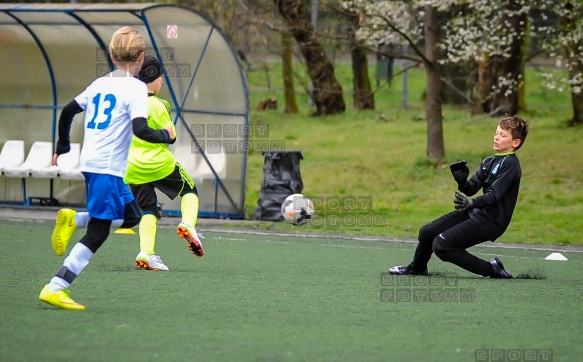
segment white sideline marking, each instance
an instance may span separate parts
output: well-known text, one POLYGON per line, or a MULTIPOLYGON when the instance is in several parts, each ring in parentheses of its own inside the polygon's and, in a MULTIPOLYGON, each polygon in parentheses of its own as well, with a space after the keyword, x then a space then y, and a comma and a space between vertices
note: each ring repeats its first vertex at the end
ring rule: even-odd
MULTIPOLYGON (((414 239, 382 237, 370 237, 328 234, 297 234, 277 232, 272 232, 245 230, 237 230, 215 229, 210 228, 205 230, 205 232, 210 232, 226 234, 238 234, 279 236, 284 237, 309 238, 319 238, 344 240, 365 241, 395 242, 400 243, 412 243, 416 244, 418 241, 414 239)), ((525 244, 507 244, 486 242, 475 246, 477 247, 511 249, 531 250, 540 251, 560 252, 579 253, 583 253, 583 248, 577 247, 570 248, 568 247, 543 245, 525 244)))

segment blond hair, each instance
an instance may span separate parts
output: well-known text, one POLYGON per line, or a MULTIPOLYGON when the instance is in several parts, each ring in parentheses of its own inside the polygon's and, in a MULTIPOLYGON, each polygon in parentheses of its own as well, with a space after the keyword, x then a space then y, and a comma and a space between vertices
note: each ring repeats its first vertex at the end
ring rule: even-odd
POLYGON ((130 27, 126 26, 117 30, 112 37, 109 46, 109 51, 113 61, 116 62, 133 62, 137 61, 140 54, 144 52, 145 45, 143 40, 138 31, 130 27))

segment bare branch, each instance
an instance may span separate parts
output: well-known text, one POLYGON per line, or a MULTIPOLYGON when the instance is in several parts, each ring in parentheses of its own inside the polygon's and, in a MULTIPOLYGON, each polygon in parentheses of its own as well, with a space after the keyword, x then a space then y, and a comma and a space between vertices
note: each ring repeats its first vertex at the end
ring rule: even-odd
POLYGON ((431 61, 428 60, 423 53, 417 46, 413 40, 403 31, 397 27, 387 18, 383 16, 374 14, 374 16, 379 18, 383 20, 389 28, 398 34, 410 45, 413 50, 425 64, 431 64, 431 61))

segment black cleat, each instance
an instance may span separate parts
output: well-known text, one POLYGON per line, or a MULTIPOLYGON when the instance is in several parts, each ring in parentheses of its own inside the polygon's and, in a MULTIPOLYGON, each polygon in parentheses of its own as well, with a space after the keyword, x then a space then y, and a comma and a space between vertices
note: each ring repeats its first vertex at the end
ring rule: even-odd
POLYGON ((513 277, 510 273, 506 271, 503 264, 499 258, 495 257, 490 260, 490 264, 492 265, 494 272, 494 274, 490 277, 493 278, 503 278, 512 279, 513 277))
POLYGON ((412 269, 411 265, 405 265, 401 266, 396 266, 389 268, 389 274, 396 275, 428 275, 428 271, 427 269, 423 271, 419 272, 412 269))

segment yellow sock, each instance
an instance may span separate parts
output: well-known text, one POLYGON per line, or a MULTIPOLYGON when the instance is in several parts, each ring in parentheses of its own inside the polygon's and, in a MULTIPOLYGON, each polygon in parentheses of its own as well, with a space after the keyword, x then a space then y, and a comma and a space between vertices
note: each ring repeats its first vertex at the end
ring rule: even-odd
POLYGON ((157 226, 157 219, 155 215, 149 214, 144 214, 141 219, 139 226, 140 250, 145 252, 150 255, 154 255, 157 226))
POLYGON ((197 195, 193 193, 189 193, 182 196, 181 201, 181 206, 182 222, 183 222, 194 227, 196 226, 198 214, 199 206, 199 200, 197 195))

